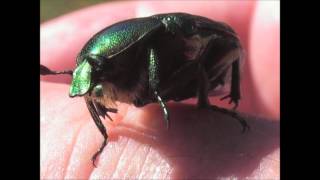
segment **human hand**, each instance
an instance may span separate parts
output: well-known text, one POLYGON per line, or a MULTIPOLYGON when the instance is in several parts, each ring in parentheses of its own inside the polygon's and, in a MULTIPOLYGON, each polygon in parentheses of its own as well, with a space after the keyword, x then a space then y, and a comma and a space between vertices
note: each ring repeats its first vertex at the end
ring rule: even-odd
MULTIPOLYGON (((279 177, 279 122, 259 118, 247 117, 252 130, 245 134, 241 134, 241 126, 232 118, 204 110, 198 110, 192 105, 187 105, 194 100, 187 100, 184 104, 168 103, 171 114, 172 126, 170 130, 166 132, 160 108, 156 105, 149 105, 143 108, 137 108, 123 104, 119 104, 119 113, 112 116, 115 122, 104 121, 109 135, 109 142, 98 161, 98 168, 92 168, 91 157, 100 146, 102 137, 92 121, 82 98, 68 98, 68 86, 62 83, 70 83, 70 78, 66 76, 42 77, 41 88, 41 178, 61 179, 66 178, 83 179, 94 178, 98 179, 117 178, 189 178, 249 177, 256 178, 279 177), (48 82, 59 82, 60 84, 48 82)), ((104 4, 70 14, 46 23, 41 26, 41 63, 55 70, 73 69, 75 64, 75 57, 87 40, 94 34, 103 28, 116 22, 138 16, 179 11, 203 16, 228 23, 237 31, 247 52, 242 84, 243 99, 238 110, 247 113, 277 119, 279 118, 279 85, 277 81, 279 65, 278 37, 279 23, 273 20, 269 21, 261 26, 261 19, 264 24, 269 14, 257 9, 257 3, 252 1, 242 2, 238 1, 232 2, 215 1, 211 2, 184 2, 183 6, 178 2, 120 2, 104 4), (265 96, 274 101, 267 102, 265 96), (271 66, 266 66, 264 62, 268 62, 271 66)), ((212 98, 212 103, 224 106, 227 104, 219 102, 212 98)))

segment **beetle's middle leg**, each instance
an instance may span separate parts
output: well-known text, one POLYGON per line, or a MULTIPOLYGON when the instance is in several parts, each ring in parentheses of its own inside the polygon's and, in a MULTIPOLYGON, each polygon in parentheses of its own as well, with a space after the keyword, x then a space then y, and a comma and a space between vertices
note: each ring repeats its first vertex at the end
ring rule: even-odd
POLYGON ((149 48, 148 50, 149 64, 148 68, 149 76, 149 86, 154 96, 160 105, 163 111, 164 117, 164 121, 165 119, 167 129, 168 129, 170 125, 169 118, 169 114, 168 109, 165 103, 160 95, 158 88, 159 88, 159 81, 160 83, 159 76, 159 61, 157 53, 155 49, 153 48, 149 48))
POLYGON ((209 82, 207 74, 204 69, 202 65, 200 63, 198 66, 198 85, 197 94, 198 102, 197 104, 198 108, 205 108, 210 106, 210 103, 208 97, 209 86, 209 82))

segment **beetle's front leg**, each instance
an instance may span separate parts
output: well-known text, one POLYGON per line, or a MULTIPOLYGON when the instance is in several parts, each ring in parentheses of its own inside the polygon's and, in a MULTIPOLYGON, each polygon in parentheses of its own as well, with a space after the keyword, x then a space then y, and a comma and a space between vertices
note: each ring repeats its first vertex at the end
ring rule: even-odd
POLYGON ((96 110, 92 100, 87 97, 85 97, 86 104, 89 111, 94 121, 100 132, 103 136, 104 140, 100 148, 92 157, 92 162, 95 168, 96 166, 95 162, 98 155, 100 155, 104 148, 107 144, 108 135, 107 134, 106 129, 101 120, 96 110))
POLYGON ((238 58, 236 61, 232 63, 231 87, 230 94, 221 98, 221 100, 223 100, 229 98, 230 98, 229 105, 231 102, 235 103, 235 106, 232 108, 235 109, 238 107, 238 103, 240 99, 240 71, 239 73, 240 65, 240 61, 238 58))
POLYGON ((159 61, 157 53, 155 49, 153 48, 149 48, 148 50, 149 64, 148 68, 149 76, 149 86, 154 96, 157 100, 161 107, 163 111, 164 117, 164 121, 165 119, 167 129, 168 129, 170 125, 169 118, 169 113, 167 107, 165 103, 162 99, 159 92, 159 81, 160 83, 159 76, 159 61))
MULTIPOLYGON (((108 108, 103 104, 101 104, 95 100, 93 100, 93 103, 97 112, 97 114, 101 116, 105 119, 105 116, 107 116, 110 121, 113 121, 111 117, 108 114, 108 112, 115 113, 117 113, 117 109, 113 108, 108 108)), ((93 88, 92 92, 89 92, 92 96, 99 99, 103 99, 104 97, 103 91, 103 87, 100 83, 93 88)))

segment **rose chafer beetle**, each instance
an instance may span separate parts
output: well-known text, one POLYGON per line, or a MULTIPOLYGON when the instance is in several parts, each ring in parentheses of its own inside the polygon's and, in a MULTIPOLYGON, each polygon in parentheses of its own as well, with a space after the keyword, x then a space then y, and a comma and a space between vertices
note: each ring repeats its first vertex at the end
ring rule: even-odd
POLYGON ((74 70, 58 72, 51 70, 40 64, 40 75, 69 74, 73 76, 69 95, 70 97, 83 96, 86 102, 89 111, 96 125, 103 136, 104 140, 100 148, 92 157, 93 166, 97 157, 103 150, 107 143, 107 132, 99 116, 111 118, 107 112, 116 113, 117 109, 113 106, 115 101, 131 104, 141 107, 150 103, 159 103, 163 111, 165 123, 168 129, 170 124, 169 112, 165 102, 172 100, 179 101, 194 97, 198 98, 198 108, 210 108, 232 116, 240 121, 244 132, 249 126, 236 112, 210 105, 208 98, 211 92, 217 91, 217 89, 227 83, 231 72, 231 84, 230 93, 221 99, 230 98, 230 102, 234 103, 236 109, 240 96, 240 65, 243 50, 239 38, 233 29, 225 23, 214 21, 204 17, 183 13, 168 13, 155 15, 148 17, 131 19, 116 23, 100 31, 87 42, 77 57, 76 62, 77 66, 74 70))

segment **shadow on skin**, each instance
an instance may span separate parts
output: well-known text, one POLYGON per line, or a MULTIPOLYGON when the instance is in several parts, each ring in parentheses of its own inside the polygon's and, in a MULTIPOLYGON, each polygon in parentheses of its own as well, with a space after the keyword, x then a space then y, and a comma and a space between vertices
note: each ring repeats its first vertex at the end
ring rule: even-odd
MULTIPOLYGON (((142 123, 143 127, 136 126, 121 122, 115 126, 111 133, 113 137, 126 136, 140 143, 149 145, 151 148, 156 150, 167 162, 172 167, 172 171, 169 176, 172 178, 209 178, 234 177, 243 178, 252 175, 253 171, 259 168, 261 161, 268 155, 279 148, 279 121, 271 121, 259 118, 253 118, 244 114, 251 129, 245 133, 241 133, 241 126, 239 122, 231 117, 223 114, 205 109, 196 109, 194 105, 189 105, 178 103, 170 103, 169 107, 171 119, 171 128, 167 132, 162 116, 162 112, 157 104, 152 104, 145 107, 140 117, 131 117, 131 119, 143 119, 142 123)), ((114 141, 114 138, 110 138, 109 141, 114 141)))

